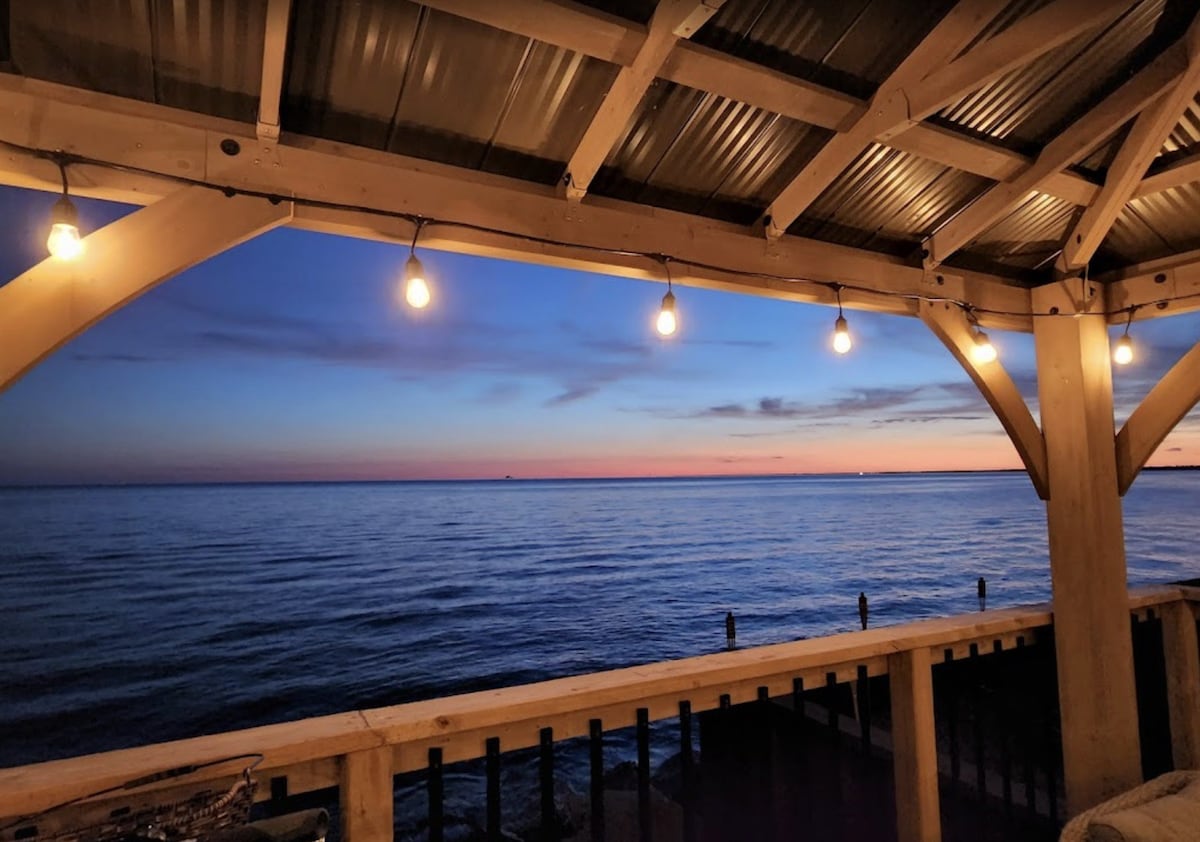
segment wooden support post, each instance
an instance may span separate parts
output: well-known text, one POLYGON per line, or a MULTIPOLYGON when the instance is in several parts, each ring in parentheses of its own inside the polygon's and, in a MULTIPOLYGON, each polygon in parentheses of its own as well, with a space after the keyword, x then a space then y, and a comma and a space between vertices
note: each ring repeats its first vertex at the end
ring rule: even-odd
POLYGON ((1197 640, 1196 619, 1188 603, 1182 600, 1161 606, 1164 653, 1167 673, 1167 688, 1173 761, 1176 770, 1200 768, 1200 648, 1197 640))
POLYGON ((921 647, 888 656, 891 702, 897 830, 898 842, 938 842, 941 838, 937 760, 930 650, 921 647))
MULTIPOLYGON (((1141 765, 1121 503, 1117 484, 1111 374, 1106 319, 1102 314, 1035 319, 1040 411, 1046 449, 1050 496, 1047 502, 1048 528, 1067 811, 1071 816, 1141 782, 1141 765)), ((1034 289, 1034 307, 1042 313, 1054 306, 1066 313, 1072 312, 1059 285, 1034 289)))
POLYGON ((346 842, 390 842, 394 838, 392 749, 389 745, 346 754, 342 759, 339 799, 342 825, 342 839, 346 842))

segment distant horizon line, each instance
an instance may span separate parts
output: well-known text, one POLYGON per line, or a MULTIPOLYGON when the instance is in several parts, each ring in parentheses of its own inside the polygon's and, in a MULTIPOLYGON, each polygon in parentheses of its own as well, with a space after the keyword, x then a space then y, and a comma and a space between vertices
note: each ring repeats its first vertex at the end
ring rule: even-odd
MULTIPOLYGON (((502 477, 394 479, 271 479, 251 480, 239 479, 219 480, 68 482, 0 484, 0 490, 139 487, 180 487, 246 485, 334 485, 357 484, 503 483, 518 482, 611 482, 772 479, 791 478, 853 478, 873 476, 906 476, 990 473, 1027 473, 1023 468, 987 468, 982 469, 900 470, 822 472, 795 472, 732 474, 687 474, 644 476, 542 477, 518 477, 509 475, 502 477)), ((1178 465, 1174 466, 1144 466, 1143 471, 1185 471, 1200 470, 1200 465, 1178 465)))

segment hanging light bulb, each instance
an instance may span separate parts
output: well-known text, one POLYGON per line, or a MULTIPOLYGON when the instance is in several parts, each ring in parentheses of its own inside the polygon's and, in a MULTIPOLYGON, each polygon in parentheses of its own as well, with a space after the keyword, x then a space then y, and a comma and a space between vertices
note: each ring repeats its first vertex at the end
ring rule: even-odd
POLYGON ((838 316, 836 320, 832 342, 832 347, 837 354, 844 354, 850 351, 853 345, 846 320, 843 314, 840 294, 842 285, 835 285, 834 289, 838 306, 838 316))
POLYGON ((1133 361, 1134 355, 1134 350, 1132 341, 1129 335, 1129 330, 1132 318, 1135 309, 1131 307, 1128 312, 1127 321, 1124 333, 1118 339, 1114 345, 1112 355, 1114 362, 1119 365, 1128 365, 1133 361))
POLYGON ((65 164, 59 161, 63 192, 59 200, 54 204, 51 214, 51 227, 46 243, 48 251, 52 257, 62 260, 74 260, 83 253, 84 247, 78 228, 78 213, 68 194, 68 187, 65 164))
POLYGON ((976 327, 974 338, 974 345, 971 351, 972 358, 976 363, 981 364, 989 363, 995 361, 998 356, 995 346, 991 342, 986 333, 976 327))
POLYGON ((431 294, 422 264, 415 254, 416 243, 424 223, 424 219, 419 219, 416 224, 416 228, 410 248, 410 254, 405 264, 404 277, 404 294, 405 300, 409 306, 415 309, 423 309, 431 303, 431 294))
POLYGON ((676 333, 678 326, 678 321, 675 308, 675 297, 673 293, 669 262, 664 259, 668 283, 668 291, 663 297, 660 310, 656 319, 655 326, 659 335, 665 338, 671 336, 676 333))
POLYGON ((415 254, 411 254, 406 262, 404 275, 405 281, 405 301, 412 307, 416 309, 423 309, 430 303, 431 297, 429 287, 424 277, 423 266, 415 254))

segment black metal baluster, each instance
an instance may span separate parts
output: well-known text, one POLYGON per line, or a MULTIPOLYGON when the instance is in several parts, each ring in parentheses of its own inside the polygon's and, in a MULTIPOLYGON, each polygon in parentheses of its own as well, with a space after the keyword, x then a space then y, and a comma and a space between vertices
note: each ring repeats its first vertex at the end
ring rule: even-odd
POLYGON ((762 776, 760 783, 764 805, 764 833, 766 839, 772 840, 776 838, 773 747, 769 687, 759 686, 757 690, 757 724, 761 734, 760 745, 763 752, 760 765, 762 776))
POLYGON ((441 748, 430 748, 428 754, 428 771, 427 775, 428 807, 429 842, 444 842, 444 793, 443 770, 443 753, 441 748))
POLYGON ((1009 664, 1003 652, 1002 641, 996 640, 993 644, 993 652, 996 662, 993 674, 999 671, 997 682, 998 689, 996 702, 997 714, 996 721, 999 732, 1002 785, 1002 793, 1006 815, 1011 817, 1013 805, 1011 744, 1012 738, 1011 702, 1009 689, 1011 684, 1008 675, 1009 664))
POLYGON ((861 733, 862 750, 869 757, 872 751, 870 684, 866 665, 858 665, 857 670, 857 683, 859 718, 861 733))
POLYGON ((601 719, 590 719, 589 724, 590 784, 590 823, 591 839, 595 842, 604 842, 606 836, 604 806, 603 729, 601 719))
POLYGON ((500 759, 500 739, 496 737, 487 738, 485 743, 486 753, 486 829, 489 842, 501 842, 500 759))
POLYGON ((539 775, 541 803, 541 837, 544 842, 558 842, 559 832, 554 793, 554 748, 552 728, 548 727, 540 729, 539 775))
POLYGON ((648 708, 638 708, 636 712, 637 768, 637 790, 639 821, 639 839, 643 842, 652 842, 653 828, 653 816, 650 795, 649 717, 648 708))
POLYGON ((684 842, 696 842, 698 835, 698 828, 696 823, 695 776, 692 736, 692 715, 690 701, 680 701, 679 708, 681 777, 682 797, 683 838, 684 842))
POLYGON ((719 697, 719 708, 726 711, 731 709, 731 696, 728 694, 721 694, 719 697))
POLYGON ((960 781, 960 759, 958 735, 957 675, 953 667, 953 651, 950 647, 944 650, 945 676, 943 696, 947 719, 947 733, 949 744, 950 766, 950 774, 953 786, 957 788, 960 781))
POLYGON ((840 733, 839 718, 837 708, 837 677, 836 672, 828 672, 826 676, 826 686, 828 690, 828 696, 827 723, 832 733, 835 746, 840 748, 840 733))
MULTIPOLYGON (((1034 747, 1036 736, 1031 728, 1024 727, 1020 729, 1021 736, 1021 748, 1023 756, 1022 769, 1022 775, 1027 809, 1031 815, 1036 815, 1036 781, 1033 757, 1034 747)), ((1029 664, 1029 652, 1025 649, 1026 639, 1022 636, 1017 638, 1017 648, 1020 653, 1019 672, 1025 675, 1029 664)))
POLYGON ((984 728, 981 694, 982 670, 979 654, 978 644, 972 643, 969 650, 970 677, 971 681, 970 702, 972 713, 974 752, 974 758, 976 766, 976 780, 978 801, 983 802, 986 797, 986 778, 984 728))

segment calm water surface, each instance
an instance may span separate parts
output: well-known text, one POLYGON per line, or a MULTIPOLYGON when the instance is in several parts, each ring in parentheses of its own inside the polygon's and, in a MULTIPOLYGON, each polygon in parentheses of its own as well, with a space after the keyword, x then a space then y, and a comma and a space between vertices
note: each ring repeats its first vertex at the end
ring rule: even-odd
MULTIPOLYGON (((0 767, 297 718, 713 651, 724 645, 723 614, 736 612, 741 646, 847 630, 857 625, 856 595, 869 593, 874 625, 975 610, 975 579, 987 576, 991 607, 1042 601, 1050 597, 1044 514, 1027 479, 1019 474, 692 480, 209 486, 0 490, 0 767)), ((1141 477, 1125 503, 1132 583, 1163 582, 1200 575, 1195 539, 1200 523, 1200 472, 1152 472, 1141 477)))

